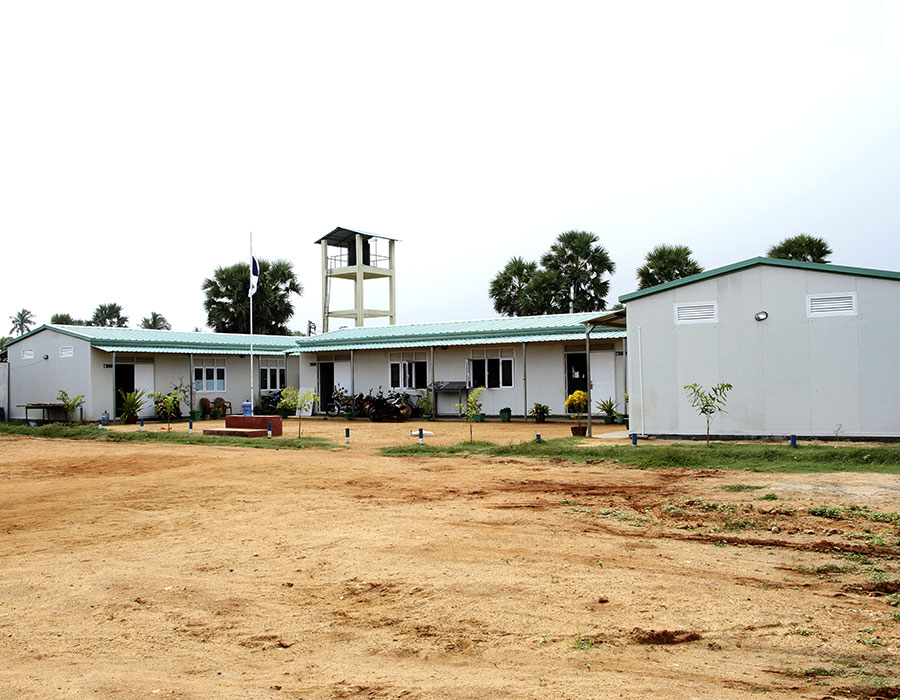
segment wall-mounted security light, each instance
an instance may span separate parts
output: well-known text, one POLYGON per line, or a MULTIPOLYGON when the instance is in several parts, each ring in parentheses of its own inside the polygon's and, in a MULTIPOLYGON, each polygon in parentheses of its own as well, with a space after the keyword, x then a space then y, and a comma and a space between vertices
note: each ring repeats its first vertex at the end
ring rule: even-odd
POLYGON ((44 354, 43 357, 44 360, 48 360, 49 359, 49 355, 48 354, 44 354))
POLYGON ((764 311, 759 311, 761 312, 756 313, 754 317, 756 321, 760 322, 766 320, 768 317, 768 312, 764 311))

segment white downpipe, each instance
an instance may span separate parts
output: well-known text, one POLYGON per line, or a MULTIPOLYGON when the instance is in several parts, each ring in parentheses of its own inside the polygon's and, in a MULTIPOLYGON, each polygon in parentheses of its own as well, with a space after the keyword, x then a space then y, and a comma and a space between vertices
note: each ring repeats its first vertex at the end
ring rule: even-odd
POLYGON ((638 353, 639 375, 640 389, 639 393, 641 410, 641 434, 645 435, 644 395, 643 394, 644 383, 643 378, 643 371, 642 350, 643 346, 642 341, 641 326, 638 326, 638 353))

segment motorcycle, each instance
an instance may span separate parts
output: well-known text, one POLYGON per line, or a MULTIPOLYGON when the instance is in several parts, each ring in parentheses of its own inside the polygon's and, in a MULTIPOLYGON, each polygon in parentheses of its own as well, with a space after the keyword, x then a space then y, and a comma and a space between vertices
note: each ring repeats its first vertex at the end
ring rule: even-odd
POLYGON ((368 412, 368 418, 374 422, 380 422, 390 420, 401 422, 405 420, 409 414, 409 409, 400 395, 390 395, 386 397, 380 392, 374 398, 368 412))

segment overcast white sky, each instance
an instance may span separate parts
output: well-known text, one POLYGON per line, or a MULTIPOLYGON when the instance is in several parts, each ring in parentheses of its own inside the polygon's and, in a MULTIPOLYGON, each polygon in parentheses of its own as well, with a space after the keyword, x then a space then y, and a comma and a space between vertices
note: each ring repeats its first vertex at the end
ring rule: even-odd
POLYGON ((319 237, 341 225, 397 238, 398 323, 495 316, 487 291, 490 279, 514 255, 537 259, 565 229, 594 231, 617 265, 609 301, 636 288, 634 272, 649 249, 660 243, 685 243, 707 269, 758 255, 783 237, 806 231, 830 241, 835 263, 899 270, 900 255, 900 1, 735 2, 351 2, 3 2, 0 6, 0 251, 5 279, 0 299, 0 335, 9 331, 9 317, 24 306, 43 324, 57 311, 88 318, 99 303, 118 302, 135 326, 152 311, 163 313, 178 331, 205 325, 201 285, 216 267, 247 260, 250 230, 258 257, 289 259, 306 290, 290 326, 304 330, 308 318, 321 325, 319 237))

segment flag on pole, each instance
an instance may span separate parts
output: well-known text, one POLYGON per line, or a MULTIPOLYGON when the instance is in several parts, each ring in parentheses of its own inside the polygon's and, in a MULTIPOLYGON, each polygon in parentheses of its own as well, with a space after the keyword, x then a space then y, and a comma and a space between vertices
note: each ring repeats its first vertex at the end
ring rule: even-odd
POLYGON ((253 296, 257 290, 259 274, 259 267, 257 259, 251 255, 250 276, 249 296, 253 296))

